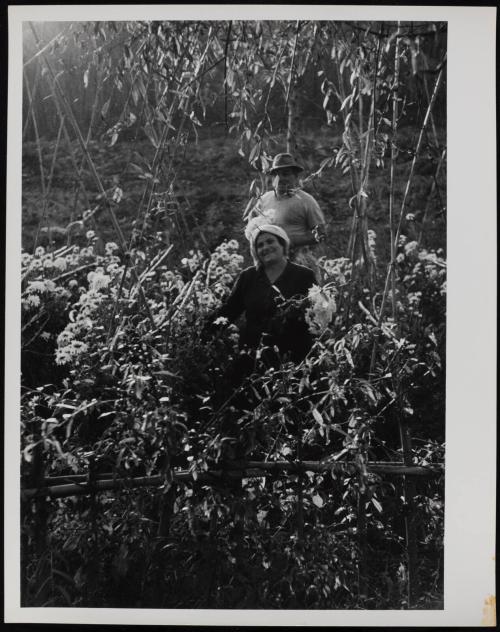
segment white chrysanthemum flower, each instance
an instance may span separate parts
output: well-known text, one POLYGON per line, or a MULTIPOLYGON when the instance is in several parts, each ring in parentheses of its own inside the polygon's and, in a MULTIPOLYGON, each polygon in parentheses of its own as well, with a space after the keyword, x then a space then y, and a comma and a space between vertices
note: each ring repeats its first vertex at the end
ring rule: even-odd
POLYGON ((310 289, 308 294, 308 298, 311 305, 306 311, 306 321, 312 334, 320 334, 330 325, 333 316, 337 310, 335 298, 335 289, 326 287, 322 288, 317 285, 313 285, 310 289))
POLYGON ((35 292, 39 292, 41 293, 45 291, 45 282, 43 281, 38 280, 36 281, 32 281, 28 283, 27 292, 30 293, 35 292))
POLYGON ((229 322, 227 318, 225 317, 220 316, 214 320, 214 324, 217 325, 224 325, 228 323, 229 322))
POLYGON ((89 240, 95 238, 95 231, 91 230, 88 230, 86 234, 86 238, 89 240))
POLYGON ((34 253, 36 257, 41 257, 45 254, 45 250, 42 246, 38 246, 35 250, 35 253, 34 253))
POLYGON ((103 269, 101 268, 97 270, 89 273, 87 276, 89 283, 89 289, 95 292, 108 287, 111 281, 111 277, 107 275, 103 274, 103 269))
POLYGON ((108 242, 105 246, 105 254, 108 255, 113 255, 113 253, 119 249, 119 247, 116 243, 112 242, 108 242))
POLYGON ((57 338, 57 342, 59 346, 63 347, 69 344, 74 337, 74 334, 68 329, 70 328, 67 328, 61 332, 58 336, 57 338))
POLYGON ((65 258, 61 257, 57 257, 54 262, 53 264, 55 268, 62 272, 66 271, 67 265, 65 258))
POLYGON ((408 242, 405 246, 405 252, 407 255, 413 253, 418 247, 418 243, 415 241, 410 241, 412 242, 408 242))
POLYGON ((107 266, 106 271, 107 272, 110 274, 114 274, 119 270, 119 266, 117 263, 113 262, 107 266))
POLYGON ((24 299, 23 300, 23 305, 25 309, 29 309, 35 307, 35 308, 39 306, 41 302, 41 301, 40 297, 36 294, 30 294, 24 299))

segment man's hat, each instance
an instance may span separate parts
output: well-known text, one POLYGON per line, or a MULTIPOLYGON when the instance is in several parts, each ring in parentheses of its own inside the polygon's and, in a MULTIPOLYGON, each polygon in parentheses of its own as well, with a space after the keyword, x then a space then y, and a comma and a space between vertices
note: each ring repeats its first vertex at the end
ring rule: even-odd
POLYGON ((292 168, 298 171, 303 171, 303 167, 297 164, 294 159, 292 155, 288 153, 280 153, 275 156, 271 167, 268 172, 270 174, 274 174, 279 170, 285 168, 292 168))

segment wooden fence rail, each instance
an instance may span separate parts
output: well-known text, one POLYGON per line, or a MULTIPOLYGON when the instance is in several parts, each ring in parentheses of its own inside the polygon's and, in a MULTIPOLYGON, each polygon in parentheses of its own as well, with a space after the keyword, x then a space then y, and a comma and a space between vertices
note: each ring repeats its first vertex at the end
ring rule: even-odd
MULTIPOLYGON (((21 501, 36 503, 35 517, 38 553, 42 554, 46 545, 48 512, 47 499, 89 495, 94 499, 97 493, 115 490, 121 491, 146 487, 160 487, 170 481, 170 502, 175 496, 176 482, 195 482, 212 485, 245 478, 278 476, 283 474, 289 476, 297 475, 297 498, 298 532, 301 533, 302 507, 302 480, 305 472, 329 472, 347 475, 366 473, 374 475, 391 475, 402 476, 405 483, 405 501, 409 500, 407 496, 408 478, 421 477, 437 477, 444 473, 444 464, 414 465, 409 462, 409 456, 406 450, 405 462, 370 461, 361 465, 353 461, 337 461, 331 456, 318 461, 306 461, 302 460, 266 462, 258 461, 229 461, 219 465, 217 469, 202 471, 191 469, 178 469, 168 472, 169 476, 161 475, 120 477, 115 473, 100 473, 95 471, 95 465, 89 464, 89 474, 54 476, 45 476, 42 452, 38 454, 29 483, 32 487, 21 489, 21 501)), ((416 537, 414 529, 407 529, 405 536, 408 568, 408 608, 414 607, 418 599, 418 583, 416 573, 416 537)), ((366 524, 364 495, 360 492, 358 502, 358 544, 360 553, 358 587, 360 597, 366 598, 365 571, 367 554, 364 530, 366 524)), ((159 533, 167 533, 172 503, 163 502, 162 506, 159 533)), ((410 517, 404 519, 413 525, 414 513, 412 508, 410 517)))
MULTIPOLYGON (((227 462, 223 468, 201 472, 195 472, 191 470, 176 470, 172 472, 172 479, 179 482, 196 481, 203 483, 211 483, 228 479, 235 479, 271 476, 276 473, 287 472, 293 474, 309 471, 316 472, 328 471, 353 474, 360 470, 354 462, 302 461, 289 462, 285 461, 270 462, 248 461, 246 462, 227 462)), ((144 487, 158 487, 165 483, 165 476, 159 475, 126 478, 113 476, 113 473, 98 474, 91 482, 87 475, 74 475, 51 477, 46 477, 42 487, 21 490, 22 501, 40 497, 60 498, 120 489, 130 489, 144 487)), ((426 477, 439 475, 445 470, 442 463, 423 466, 414 465, 409 466, 396 462, 366 462, 366 468, 369 473, 426 477)))

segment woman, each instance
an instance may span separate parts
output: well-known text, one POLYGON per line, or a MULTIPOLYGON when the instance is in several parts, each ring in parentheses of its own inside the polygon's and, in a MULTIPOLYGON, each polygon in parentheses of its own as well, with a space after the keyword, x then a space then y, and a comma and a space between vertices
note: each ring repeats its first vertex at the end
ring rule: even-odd
POLYGON ((244 270, 240 275, 228 299, 215 316, 224 317, 233 322, 244 313, 246 322, 240 332, 240 345, 255 349, 261 342, 270 348, 277 346, 281 354, 290 356, 292 360, 299 361, 305 356, 312 344, 312 339, 304 319, 303 299, 307 296, 309 288, 315 283, 314 273, 307 267, 293 263, 288 260, 290 241, 285 231, 277 225, 263 224, 256 227, 250 237, 250 250, 255 265, 244 270))

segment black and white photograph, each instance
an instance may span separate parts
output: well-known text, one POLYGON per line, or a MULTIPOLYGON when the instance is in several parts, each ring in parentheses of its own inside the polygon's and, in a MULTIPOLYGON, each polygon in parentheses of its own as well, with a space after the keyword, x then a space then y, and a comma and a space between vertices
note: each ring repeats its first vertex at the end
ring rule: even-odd
MULTIPOLYGON (((374 7, 282 7, 239 12, 224 5, 197 5, 198 10, 114 6, 69 12, 70 7, 11 7, 9 30, 19 54, 9 60, 9 166, 7 233, 7 335, 6 376, 11 382, 6 443, 15 495, 7 525, 15 529, 6 558, 17 580, 5 596, 11 622, 146 623, 208 623, 268 624, 345 625, 495 625, 495 386, 495 131, 480 157, 470 138, 482 119, 495 126, 494 50, 484 51, 492 101, 477 100, 474 113, 451 90, 458 85, 470 101, 481 67, 458 69, 453 46, 458 20, 435 8, 387 7, 378 16, 374 7), (487 338, 493 348, 483 360, 474 358, 487 338), (460 591, 476 579, 476 586, 461 604, 460 591), (470 556, 480 568, 463 564, 470 556)), ((494 25, 486 39, 494 48, 495 9, 483 8, 476 17, 494 25)), ((471 37, 467 60, 481 56, 471 37)))

